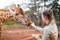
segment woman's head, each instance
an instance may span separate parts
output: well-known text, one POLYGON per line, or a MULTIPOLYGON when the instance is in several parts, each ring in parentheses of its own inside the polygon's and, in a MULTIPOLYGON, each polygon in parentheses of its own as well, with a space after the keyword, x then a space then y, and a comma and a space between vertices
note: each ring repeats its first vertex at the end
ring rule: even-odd
POLYGON ((42 19, 44 23, 45 22, 47 24, 48 24, 52 21, 53 17, 53 11, 51 10, 45 10, 43 13, 42 19))

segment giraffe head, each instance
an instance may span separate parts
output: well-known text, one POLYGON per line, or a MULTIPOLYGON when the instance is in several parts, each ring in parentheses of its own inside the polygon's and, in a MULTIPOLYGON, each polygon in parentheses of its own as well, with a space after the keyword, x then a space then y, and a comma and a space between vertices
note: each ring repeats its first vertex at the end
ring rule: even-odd
POLYGON ((15 4, 11 6, 11 10, 13 11, 15 17, 14 20, 18 22, 21 22, 23 24, 30 25, 31 23, 31 22, 28 18, 27 16, 22 9, 18 3, 17 5, 15 4))
POLYGON ((18 14, 24 15, 24 13, 22 9, 19 4, 13 4, 10 6, 12 11, 15 12, 15 15, 20 15, 18 14))

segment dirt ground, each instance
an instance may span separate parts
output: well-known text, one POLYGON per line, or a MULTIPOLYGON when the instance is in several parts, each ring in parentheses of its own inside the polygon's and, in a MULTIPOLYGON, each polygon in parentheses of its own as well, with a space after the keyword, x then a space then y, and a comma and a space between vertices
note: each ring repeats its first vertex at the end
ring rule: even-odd
MULTIPOLYGON (((4 28, 2 29, 2 33, 0 39, 1 40, 34 40, 34 37, 32 37, 32 34, 37 34, 41 36, 41 33, 40 33, 35 30, 31 28, 19 28, 11 27, 7 27, 9 28, 4 28)), ((59 33, 59 38, 60 36, 60 31, 59 33)))
POLYGON ((32 34, 36 34, 41 35, 40 33, 33 29, 29 28, 28 29, 26 28, 18 28, 10 27, 8 28, 3 28, 2 33, 0 39, 1 40, 34 40, 34 37, 32 37, 32 34))

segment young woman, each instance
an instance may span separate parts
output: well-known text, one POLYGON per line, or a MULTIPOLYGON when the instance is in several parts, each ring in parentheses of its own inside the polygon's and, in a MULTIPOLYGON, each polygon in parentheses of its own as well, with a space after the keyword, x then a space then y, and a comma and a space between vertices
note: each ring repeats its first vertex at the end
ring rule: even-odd
POLYGON ((52 10, 45 10, 42 14, 42 19, 45 24, 48 24, 43 28, 36 26, 32 21, 31 26, 42 33, 42 38, 41 38, 37 35, 36 34, 32 34, 32 37, 33 35, 36 39, 37 40, 57 40, 58 36, 58 30, 54 19, 53 12, 52 10))

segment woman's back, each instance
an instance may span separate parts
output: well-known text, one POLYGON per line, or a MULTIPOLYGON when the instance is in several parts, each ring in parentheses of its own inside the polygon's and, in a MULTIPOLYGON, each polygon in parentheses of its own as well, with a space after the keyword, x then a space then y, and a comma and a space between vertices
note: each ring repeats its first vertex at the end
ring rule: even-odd
POLYGON ((43 35, 42 36, 42 40, 57 40, 58 34, 58 30, 56 24, 49 24, 48 26, 44 27, 43 35))

